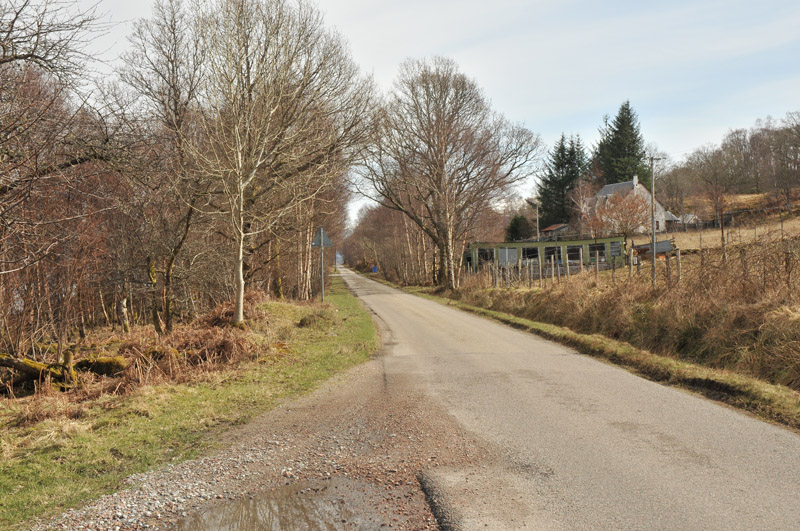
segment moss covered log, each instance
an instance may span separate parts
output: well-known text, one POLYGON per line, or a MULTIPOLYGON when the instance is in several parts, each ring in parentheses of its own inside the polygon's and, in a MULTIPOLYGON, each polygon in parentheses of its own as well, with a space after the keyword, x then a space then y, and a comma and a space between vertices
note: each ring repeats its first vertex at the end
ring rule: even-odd
POLYGON ((76 370, 84 372, 92 372, 96 374, 108 376, 113 376, 125 370, 129 363, 127 359, 122 356, 102 356, 98 357, 82 359, 74 364, 76 370))
POLYGON ((15 383, 20 383, 24 381, 37 380, 49 375, 52 381, 70 384, 74 384, 76 380, 75 371, 90 372, 101 375, 112 376, 121 372, 128 366, 128 362, 123 356, 105 356, 83 359, 73 364, 71 359, 67 358, 65 364, 49 364, 22 357, 14 357, 7 354, 0 354, 0 367, 7 367, 17 372, 20 377, 15 379, 15 383))

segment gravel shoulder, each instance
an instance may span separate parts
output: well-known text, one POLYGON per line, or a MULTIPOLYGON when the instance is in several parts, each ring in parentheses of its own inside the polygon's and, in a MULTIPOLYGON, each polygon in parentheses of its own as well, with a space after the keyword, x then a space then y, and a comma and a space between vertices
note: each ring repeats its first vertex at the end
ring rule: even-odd
MULTIPOLYGON (((131 488, 102 498, 85 507, 69 511, 34 529, 190 529, 215 528, 230 507, 236 507, 240 519, 252 504, 267 496, 272 507, 271 525, 280 528, 281 518, 303 528, 348 529, 398 528, 403 529, 437 529, 437 524, 420 484, 421 471, 444 467, 468 467, 492 458, 484 445, 459 428, 451 417, 396 376, 387 377, 381 356, 334 378, 308 396, 285 403, 248 424, 227 433, 217 454, 127 478, 131 488)), ((251 517, 260 511, 251 507, 251 517)))

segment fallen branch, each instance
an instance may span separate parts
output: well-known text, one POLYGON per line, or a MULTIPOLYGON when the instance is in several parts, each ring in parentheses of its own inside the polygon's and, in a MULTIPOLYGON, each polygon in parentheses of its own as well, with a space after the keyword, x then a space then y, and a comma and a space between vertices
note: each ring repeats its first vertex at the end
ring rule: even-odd
POLYGON ((7 354, 0 354, 0 367, 10 368, 18 373, 18 377, 13 380, 14 385, 28 381, 41 379, 49 375, 52 381, 64 384, 73 384, 76 379, 75 371, 86 372, 91 372, 99 375, 112 376, 121 372, 127 367, 128 361, 122 356, 105 356, 83 359, 73 364, 49 364, 40 362, 27 358, 14 357, 7 354))

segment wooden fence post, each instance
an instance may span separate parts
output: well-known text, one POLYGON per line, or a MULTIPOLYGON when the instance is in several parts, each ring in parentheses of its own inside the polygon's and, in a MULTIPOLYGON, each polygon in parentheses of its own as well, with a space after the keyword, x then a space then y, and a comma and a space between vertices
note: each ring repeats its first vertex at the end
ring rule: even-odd
POLYGON ((633 275, 634 264, 633 261, 634 256, 633 253, 633 248, 632 248, 628 250, 629 262, 629 279, 632 279, 633 275))
POLYGON ((579 249, 580 270, 580 274, 584 272, 584 261, 583 246, 581 245, 579 249))
POLYGON ((677 278, 676 283, 680 285, 682 275, 681 254, 681 250, 677 248, 676 253, 677 274, 677 278))
POLYGON ((667 252, 665 255, 666 272, 667 280, 667 287, 669 290, 672 286, 671 269, 671 252, 667 252))
POLYGON ((742 274, 745 281, 749 275, 749 270, 746 252, 745 248, 740 248, 740 256, 742 268, 742 274))
POLYGON ((558 282, 559 286, 561 284, 562 274, 562 264, 563 260, 559 260, 556 265, 557 265, 557 274, 558 282))
POLYGON ((554 255, 550 257, 551 267, 551 287, 555 287, 555 262, 554 255))
POLYGON ((616 260, 614 256, 611 257, 612 265, 612 284, 616 285, 616 260))
POLYGON ((528 284, 528 288, 532 290, 532 262, 529 260, 527 263, 528 284))
POLYGON ((541 290, 544 287, 543 270, 543 257, 541 254, 541 247, 537 250, 538 259, 537 257, 538 272, 539 286, 541 290))
POLYGON ((596 283, 599 283, 599 251, 595 251, 595 279, 596 283))

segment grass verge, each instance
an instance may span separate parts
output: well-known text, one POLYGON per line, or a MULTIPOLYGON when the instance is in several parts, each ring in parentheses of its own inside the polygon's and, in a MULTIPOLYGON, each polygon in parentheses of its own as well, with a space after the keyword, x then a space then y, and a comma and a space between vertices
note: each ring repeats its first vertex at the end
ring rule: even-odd
POLYGON ((707 367, 650 352, 599 334, 581 334, 564 327, 529 320, 506 313, 486 309, 432 294, 429 288, 410 287, 404 290, 450 306, 486 317, 508 325, 572 347, 582 353, 614 363, 651 380, 693 391, 714 400, 745 410, 762 419, 786 426, 800 432, 800 393, 788 388, 729 371, 707 367))
POLYGON ((22 528, 33 519, 54 514, 120 488, 124 477, 168 463, 186 460, 212 451, 219 433, 272 408, 278 401, 308 392, 334 374, 367 360, 378 348, 377 332, 369 315, 349 292, 339 278, 334 278, 325 305, 317 303, 301 304, 270 302, 265 304, 269 326, 252 326, 255 343, 270 347, 273 354, 261 356, 225 370, 206 374, 193 382, 145 386, 126 396, 106 396, 80 404, 69 404, 66 396, 56 393, 16 400, 5 400, 0 412, 0 493, 0 529, 22 528), (53 408, 68 412, 36 423, 19 423, 34 408, 53 408))

